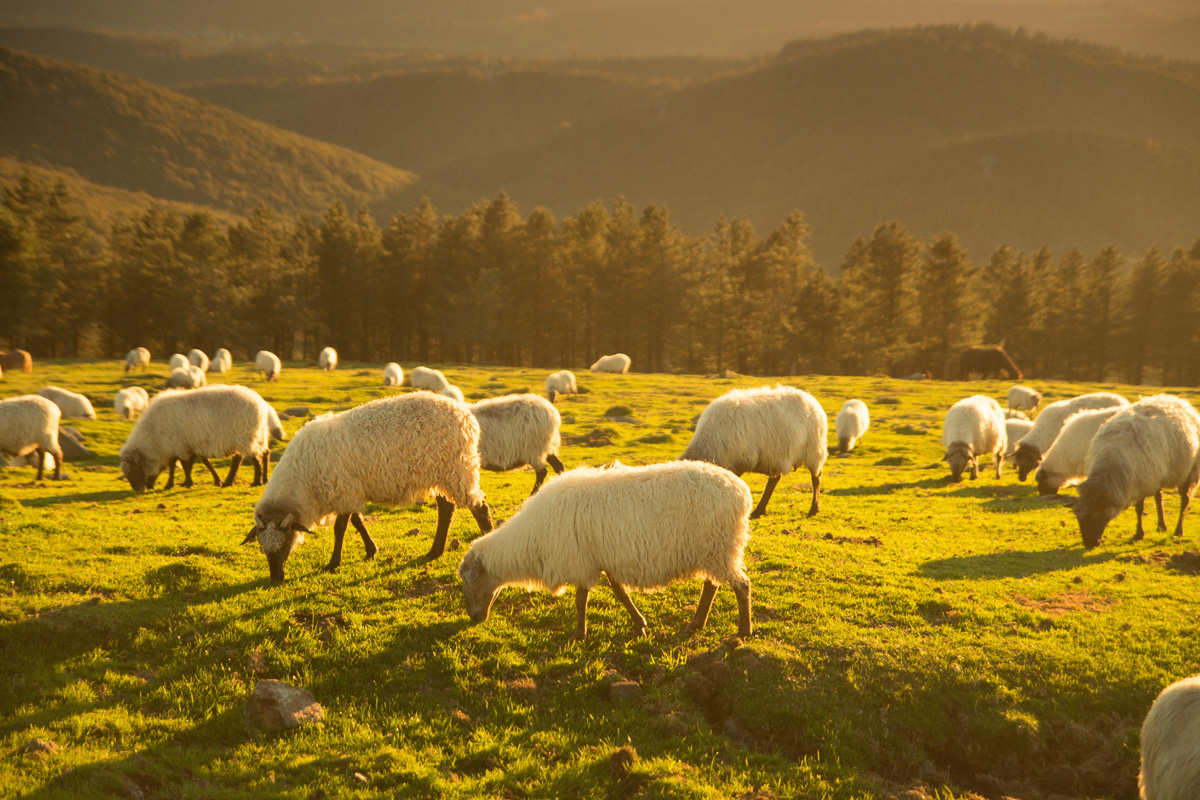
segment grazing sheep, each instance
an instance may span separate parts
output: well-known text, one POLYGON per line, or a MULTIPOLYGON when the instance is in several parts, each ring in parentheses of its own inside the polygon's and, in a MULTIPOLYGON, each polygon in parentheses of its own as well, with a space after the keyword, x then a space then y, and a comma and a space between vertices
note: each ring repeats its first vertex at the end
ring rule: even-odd
POLYGON ((390 362, 384 367, 383 376, 383 382, 385 386, 398 387, 402 385, 404 380, 404 373, 402 368, 397 362, 390 362))
POLYGON ((450 386, 449 382, 441 371, 423 366, 419 366, 413 369, 410 374, 411 385, 415 389, 442 392, 450 386))
POLYGON ((1031 412, 1036 409, 1042 398, 1042 394, 1028 387, 1020 385, 1014 385, 1008 389, 1007 398, 1007 405, 1009 409, 1018 411, 1031 412))
POLYGON ((1049 404, 1040 413, 1031 430, 1018 444, 1013 456, 1013 461, 1018 471, 1018 479, 1023 482, 1028 474, 1035 470, 1059 433, 1067 418, 1078 411, 1101 408, 1129 406, 1128 400, 1118 394, 1100 392, 1083 395, 1049 404))
POLYGON ((835 431, 838 441, 838 452, 843 453, 849 453, 857 442, 865 433, 869 426, 869 413, 867 407, 863 401, 856 399, 845 401, 837 416, 835 423, 835 431))
POLYGON ((1174 535, 1183 536, 1183 521, 1200 472, 1200 416, 1187 400, 1164 394, 1141 399, 1132 405, 1121 409, 1099 428, 1092 440, 1085 480, 1078 486, 1078 497, 1073 506, 1085 548, 1090 549, 1098 544, 1108 522, 1132 503, 1137 513, 1135 541, 1144 538, 1142 519, 1145 498, 1165 488, 1178 487, 1182 505, 1174 535))
POLYGON ((516 394, 480 401, 466 406, 479 422, 480 432, 479 446, 482 469, 501 472, 528 465, 534 468, 536 478, 531 494, 536 493, 547 476, 547 462, 560 475, 565 467, 556 454, 560 445, 560 414, 548 400, 531 394, 516 394))
POLYGON ((139 368, 145 371, 150 361, 150 353, 145 347, 139 347, 129 350, 124 361, 126 361, 125 372, 127 373, 139 368))
POLYGON ((207 380, 205 372, 202 368, 196 365, 190 365, 187 371, 191 374, 194 388, 199 388, 207 385, 207 380))
POLYGON ((1004 454, 1004 458, 1011 463, 1014 454, 1018 443, 1033 428, 1033 423, 1025 419, 1008 417, 1005 422, 1005 426, 1007 446, 1004 454))
POLYGON ((188 391, 165 391, 154 397, 120 449, 121 469, 135 493, 151 489, 162 470, 172 466, 177 458, 184 464, 184 488, 192 486, 191 463, 198 458, 217 458, 232 455, 232 466, 222 486, 232 486, 244 457, 251 459, 255 470, 254 486, 266 482, 269 464, 269 417, 264 399, 252 390, 238 385, 219 385, 188 391))
POLYGON ((989 347, 975 346, 964 349, 960 355, 960 380, 968 381, 971 372, 979 372, 985 379, 990 373, 1006 379, 1022 380, 1023 375, 1002 347, 989 347))
POLYGON ((186 368, 176 368, 172 370, 166 381, 163 385, 163 389, 189 389, 198 388, 193 365, 186 368))
POLYGON ((63 418, 96 419, 96 413, 89 399, 84 395, 66 390, 53 386, 48 386, 38 391, 39 395, 46 398, 59 407, 63 418))
POLYGON ((964 469, 969 466, 971 480, 977 479, 979 474, 978 457, 985 453, 992 453, 996 479, 1001 477, 1003 455, 1007 448, 1006 425, 1002 410, 996 400, 983 395, 975 395, 956 402, 947 413, 943 429, 942 444, 945 449, 945 459, 949 464, 952 482, 961 481, 964 469))
POLYGON ((168 364, 171 369, 186 369, 192 364, 186 355, 175 353, 169 359, 168 364))
POLYGON ((144 388, 135 386, 122 389, 116 392, 113 405, 116 412, 126 419, 133 419, 145 410, 149 402, 149 396, 144 388))
POLYGON ((54 460, 54 479, 60 479, 63 456, 58 440, 59 421, 62 413, 58 405, 43 397, 32 395, 21 395, 0 401, 0 454, 20 457, 33 453, 36 457, 37 480, 43 480, 45 471, 45 454, 51 454, 54 460))
POLYGON ((1055 495, 1061 487, 1075 483, 1084 478, 1087 470, 1087 463, 1092 441, 1099 428, 1120 410, 1121 406, 1081 411, 1069 416, 1034 474, 1040 495, 1055 495))
POLYGON ((735 389, 712 401, 701 414, 691 440, 680 459, 707 461, 726 468, 739 477, 746 472, 765 474, 768 480, 761 499, 751 514, 751 519, 761 517, 780 478, 797 466, 805 466, 811 475, 812 499, 808 517, 818 513, 822 470, 827 457, 827 416, 818 402, 809 393, 790 387, 781 386, 764 388, 735 389))
MULTIPOLYGON (((1007 407, 1004 412, 1006 420, 1019 420, 1028 421, 1029 417, 1025 412, 1007 407)), ((1009 443, 1015 445, 1014 441, 1009 443)))
POLYGON ((255 509, 255 525, 242 543, 258 542, 268 561, 271 578, 275 583, 284 579, 284 563, 313 526, 334 523, 334 550, 326 571, 339 568, 346 523, 351 522, 362 538, 369 560, 378 552, 361 519, 368 502, 405 507, 434 491, 438 509, 438 526, 426 561, 442 554, 456 504, 469 507, 483 533, 492 530, 491 514, 479 485, 479 424, 463 405, 432 393, 414 393, 377 399, 342 413, 321 415, 295 433, 255 509))
POLYGON ((596 372, 620 374, 628 373, 631 365, 631 360, 629 356, 619 352, 618 354, 603 356, 598 359, 590 368, 591 372, 596 372))
POLYGON ((0 371, 11 371, 18 370, 27 373, 32 373, 32 357, 30 353, 24 350, 17 349, 8 352, 0 353, 0 371))
POLYGON ((257 353, 255 357, 255 370, 264 373, 265 380, 270 381, 277 380, 282 368, 280 359, 273 352, 262 350, 257 353))
POLYGON ((605 572, 613 592, 632 617, 635 637, 644 634, 646 623, 625 588, 654 591, 676 580, 701 575, 706 580, 688 631, 704 628, 718 584, 729 583, 738 599, 740 638, 751 636, 750 581, 743 568, 743 550, 749 538, 748 513, 753 499, 746 485, 722 467, 698 462, 678 461, 640 467, 578 468, 563 474, 526 501, 520 510, 497 530, 476 540, 459 566, 466 608, 473 622, 484 623, 500 590, 510 584, 560 595, 568 585, 576 587, 576 640, 586 637, 586 608, 590 590, 605 572))
POLYGON ((1141 766, 1139 774, 1140 800, 1195 800, 1200 782, 1200 676, 1193 676, 1175 682, 1162 691, 1152 705, 1141 730, 1141 766))
POLYGON ((465 402, 464 396, 460 388, 453 385, 449 385, 439 392, 441 394, 454 400, 461 403, 465 402))
POLYGON ((338 362, 338 355, 336 350, 332 347, 325 347, 320 351, 318 360, 320 369, 327 371, 336 369, 338 362))
POLYGON ((232 365, 232 357, 230 351, 225 348, 219 348, 216 352, 209 366, 209 371, 220 374, 225 373, 231 369, 232 365))
POLYGON ((207 371, 210 365, 210 359, 204 352, 198 349, 191 349, 187 355, 190 365, 197 367, 203 372, 207 371))
POLYGON ((561 370, 550 375, 546 378, 545 385, 547 396, 551 403, 554 403, 559 394, 574 394, 578 392, 575 375, 569 370, 561 370))

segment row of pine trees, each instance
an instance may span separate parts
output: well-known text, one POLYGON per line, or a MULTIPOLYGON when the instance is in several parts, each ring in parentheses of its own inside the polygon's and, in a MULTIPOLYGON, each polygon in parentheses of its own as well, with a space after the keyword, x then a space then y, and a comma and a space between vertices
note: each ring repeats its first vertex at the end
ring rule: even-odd
POLYGON ((814 262, 807 243, 810 229, 799 211, 763 237, 744 219, 720 219, 706 236, 690 236, 671 223, 666 207, 595 202, 561 221, 541 207, 525 217, 504 193, 455 215, 440 214, 427 202, 380 225, 367 211, 333 203, 320 218, 282 219, 268 207, 227 225, 204 212, 183 215, 158 205, 99 234, 90 228, 68 190, 27 175, 4 191, 0 215, 0 339, 43 356, 117 356, 140 344, 157 354, 228 346, 241 359, 264 347, 286 359, 313 358, 321 346, 334 345, 346 361, 444 362, 581 368, 603 353, 626 352, 638 371, 735 372, 766 375, 814 373, 956 375, 958 351, 969 344, 1003 344, 1028 376, 1200 385, 1200 243, 1165 254, 1153 248, 1131 264, 1111 246, 1094 253, 1015 252, 1005 245, 977 262, 948 231, 924 243, 895 221, 885 221, 850 245, 836 277, 814 262))

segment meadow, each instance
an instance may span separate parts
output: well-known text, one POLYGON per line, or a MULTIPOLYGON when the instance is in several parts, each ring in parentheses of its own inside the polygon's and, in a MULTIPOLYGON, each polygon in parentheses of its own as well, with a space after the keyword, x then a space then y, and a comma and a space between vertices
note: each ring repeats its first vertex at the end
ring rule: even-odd
MULTIPOLYGON (((331 529, 319 529, 289 560, 287 582, 273 587, 258 548, 241 545, 258 495, 247 467, 225 491, 201 478, 194 488, 133 494, 121 479, 116 454, 131 426, 110 407, 115 389, 135 383, 155 390, 167 376, 163 361, 127 377, 118 361, 37 362, 33 374, 5 373, 0 395, 11 396, 54 384, 89 394, 100 418, 73 422, 98 458, 64 464, 65 481, 34 482, 32 468, 0 470, 0 798, 364 798, 368 797, 639 798, 1023 798, 1130 798, 1136 795, 1139 726, 1155 695, 1174 679, 1199 672, 1196 575, 1200 521, 1187 522, 1182 542, 1149 527, 1145 541, 1131 544, 1132 510, 1113 521, 1098 549, 1084 552, 1072 513, 1007 467, 998 484, 985 466, 978 480, 950 484, 939 441, 944 411, 972 392, 1003 398, 1007 382, 910 382, 879 378, 807 376, 780 379, 816 395, 832 419, 846 398, 861 397, 871 409, 871 430, 851 456, 828 459, 820 514, 810 520, 808 473, 785 476, 746 548, 756 633, 744 642, 736 639, 736 604, 728 588, 718 591, 707 629, 682 635, 700 592, 699 580, 634 598, 649 622, 647 636, 634 639, 626 612, 603 585, 592 594, 588 639, 575 643, 572 597, 505 589, 485 624, 469 623, 454 570, 477 529, 468 512, 455 514, 450 552, 432 564, 421 563, 436 522, 432 504, 403 509, 372 507, 365 519, 381 551, 370 563, 352 534, 337 574, 321 572, 332 547, 331 529), (242 708, 257 681, 268 677, 307 687, 325 708, 322 725, 264 737, 243 727, 242 708), (638 682, 635 697, 611 696, 609 686, 621 680, 638 682), (56 752, 29 752, 34 738, 53 742, 56 752)), ((565 465, 644 464, 678 457, 703 406, 728 389, 776 380, 659 375, 578 373, 582 394, 561 398, 565 465)), ((333 373, 288 363, 278 383, 264 383, 242 362, 212 382, 244 382, 278 409, 340 410, 395 391, 382 386, 381 365, 345 364, 333 373)), ((547 370, 444 366, 469 399, 540 390, 547 370)), ((534 475, 529 470, 482 476, 496 521, 512 516, 530 490, 534 475)), ((1030 381, 1051 400, 1103 388, 1135 398, 1156 388, 1030 381)), ((747 475, 756 500, 766 478, 747 475)), ((1169 525, 1179 501, 1167 496, 1169 525)), ((286 420, 289 434, 307 417, 286 420)))

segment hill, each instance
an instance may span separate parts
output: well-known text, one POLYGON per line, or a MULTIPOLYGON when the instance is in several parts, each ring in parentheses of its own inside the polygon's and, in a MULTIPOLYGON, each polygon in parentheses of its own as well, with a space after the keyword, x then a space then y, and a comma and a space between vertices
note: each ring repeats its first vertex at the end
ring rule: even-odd
POLYGON ((0 48, 0 152, 2 156, 41 166, 70 169, 92 183, 149 194, 162 199, 206 205, 241 214, 266 201, 283 212, 316 212, 338 198, 350 203, 385 203, 415 180, 414 175, 339 147, 322 143, 248 119, 226 109, 120 75, 0 48))

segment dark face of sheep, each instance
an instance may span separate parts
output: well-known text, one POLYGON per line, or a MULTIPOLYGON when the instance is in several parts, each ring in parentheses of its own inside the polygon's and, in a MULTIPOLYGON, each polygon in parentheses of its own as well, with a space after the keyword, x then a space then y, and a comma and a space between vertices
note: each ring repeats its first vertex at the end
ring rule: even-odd
POLYGON ((1120 508, 1109 502, 1092 489, 1086 481, 1079 485, 1079 497, 1073 505, 1073 510, 1078 521, 1083 542, 1085 549, 1092 549, 1098 545, 1108 523, 1120 512, 1120 508))
POLYGON ((1039 466, 1042 456, 1040 448, 1023 442, 1018 444, 1013 456, 1013 462, 1017 469, 1019 481, 1024 481, 1029 474, 1039 466))
POLYGON ((945 458, 951 470, 951 478, 953 482, 961 482, 964 470, 969 466, 974 466, 975 458, 972 445, 959 442, 955 442, 947 450, 945 458))
POLYGON ((1059 487, 1045 469, 1039 468, 1035 474, 1039 496, 1057 495, 1059 487))
POLYGON ((476 556, 468 552, 458 570, 458 574, 463 583, 464 600, 468 614, 474 623, 481 623, 487 620, 492 606, 502 587, 500 581, 483 567, 476 556))
POLYGON ((263 553, 267 558, 270 576, 273 583, 281 583, 284 579, 284 565, 291 554, 304 540, 304 534, 312 532, 298 523, 293 513, 256 515, 255 525, 241 543, 249 544, 257 540, 263 553))
POLYGON ((152 488, 161 470, 156 465, 152 465, 147 457, 143 453, 134 452, 122 456, 121 461, 122 473, 129 482, 132 490, 140 493, 152 488))

